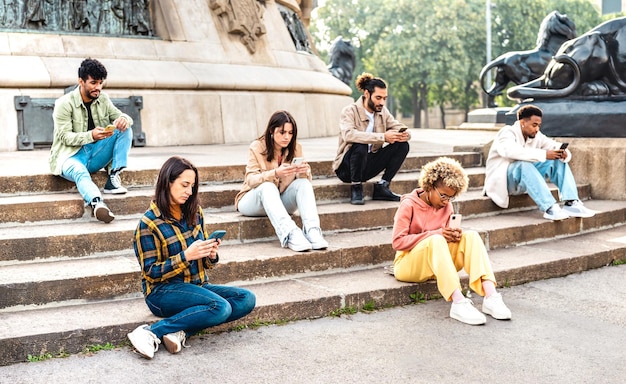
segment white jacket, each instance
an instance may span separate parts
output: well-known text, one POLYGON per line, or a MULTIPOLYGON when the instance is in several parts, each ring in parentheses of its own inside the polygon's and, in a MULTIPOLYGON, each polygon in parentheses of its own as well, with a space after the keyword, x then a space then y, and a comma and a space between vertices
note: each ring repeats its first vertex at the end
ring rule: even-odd
MULTIPOLYGON (((546 136, 539 131, 534 138, 525 140, 518 120, 511 126, 505 126, 497 133, 490 149, 486 163, 486 174, 483 193, 490 197, 494 203, 502 208, 507 208, 509 204, 509 198, 507 184, 507 170, 510 163, 517 161, 540 162, 546 161, 546 151, 560 149, 560 143, 546 136)), ((571 158, 571 152, 566 148, 567 157, 560 161, 569 162, 571 158)))

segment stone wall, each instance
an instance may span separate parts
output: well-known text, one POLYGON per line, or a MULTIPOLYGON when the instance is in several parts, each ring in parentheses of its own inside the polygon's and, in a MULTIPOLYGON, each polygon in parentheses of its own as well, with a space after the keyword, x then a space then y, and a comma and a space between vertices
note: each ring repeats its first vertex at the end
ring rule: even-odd
POLYGON ((622 138, 560 138, 560 142, 570 142, 569 147, 573 155, 570 164, 577 183, 589 183, 591 187, 592 197, 596 199, 621 200, 626 200, 626 169, 624 165, 626 157, 626 139, 622 138))
MULTIPOLYGON (((298 123, 301 137, 316 137, 337 134, 340 109, 352 101, 350 88, 329 73, 324 62, 312 53, 297 51, 275 1, 269 0, 259 10, 259 20, 239 22, 252 14, 233 15, 229 4, 252 5, 259 3, 251 0, 153 0, 150 4, 155 37, 110 37, 106 35, 0 32, 0 114, 3 118, 0 127, 0 151, 16 150, 17 118, 13 97, 26 94, 32 98, 60 97, 66 87, 77 82, 77 67, 85 57, 98 58, 106 66, 109 74, 104 90, 112 97, 143 96, 142 123, 148 146, 250 142, 263 131, 269 117, 274 110, 285 109, 293 113, 298 123), (247 33, 251 26, 264 27, 253 33, 247 33)), ((291 9, 300 3, 289 0, 279 2, 291 9)))

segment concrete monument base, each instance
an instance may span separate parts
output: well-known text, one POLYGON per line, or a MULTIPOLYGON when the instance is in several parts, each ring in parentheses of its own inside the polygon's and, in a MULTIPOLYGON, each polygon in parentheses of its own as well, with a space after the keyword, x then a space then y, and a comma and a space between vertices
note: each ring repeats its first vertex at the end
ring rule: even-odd
POLYGON ((578 100, 573 98, 554 100, 540 100, 521 103, 506 114, 506 124, 512 124, 517 120, 516 115, 518 108, 531 103, 542 109, 543 114, 541 131, 548 136, 626 138, 626 98, 613 97, 609 99, 592 99, 578 100))
POLYGON ((591 194, 594 199, 619 200, 626 200, 626 169, 623 164, 626 157, 626 138, 568 138, 564 137, 557 139, 562 142, 569 142, 569 148, 573 154, 570 165, 577 182, 591 185, 591 194))
POLYGON ((254 34, 241 36, 248 28, 244 25, 232 25, 238 14, 228 14, 234 7, 261 4, 254 1, 152 0, 151 9, 155 38, 111 37, 97 35, 7 32, 0 33, 0 111, 3 117, 0 151, 16 151, 18 128, 14 97, 24 95, 34 98, 56 98, 62 95, 65 88, 76 83, 78 65, 86 57, 97 58, 107 67, 108 75, 104 91, 114 98, 143 96, 142 125, 148 146, 231 143, 251 141, 263 132, 270 116, 275 110, 286 109, 297 119, 300 137, 317 137, 337 134, 340 109, 352 101, 350 88, 330 74, 325 65, 316 55, 296 49, 293 38, 281 15, 281 6, 302 15, 301 5, 306 4, 310 13, 309 0, 269 0, 261 7, 254 34))

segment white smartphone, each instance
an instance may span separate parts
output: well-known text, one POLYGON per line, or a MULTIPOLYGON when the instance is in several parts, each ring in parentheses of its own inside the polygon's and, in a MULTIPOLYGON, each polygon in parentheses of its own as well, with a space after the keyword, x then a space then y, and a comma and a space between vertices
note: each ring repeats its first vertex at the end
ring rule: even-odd
POLYGON ((294 157, 291 164, 294 165, 301 165, 303 163, 304 159, 303 157, 294 157))
POLYGON ((449 227, 452 228, 460 228, 461 223, 462 219, 462 215, 460 214, 452 214, 450 217, 450 222, 449 227))

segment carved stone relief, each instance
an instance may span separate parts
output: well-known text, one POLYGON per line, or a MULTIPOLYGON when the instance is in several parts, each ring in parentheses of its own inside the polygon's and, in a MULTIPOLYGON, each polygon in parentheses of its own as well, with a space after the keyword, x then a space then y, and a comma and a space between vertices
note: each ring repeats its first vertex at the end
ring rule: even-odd
POLYGON ((150 0, 4 0, 0 0, 0 29, 15 31, 65 32, 114 35, 121 36, 128 35, 149 36, 153 35, 150 11, 150 0))
POLYGON ((296 48, 296 50, 312 53, 310 43, 306 29, 302 21, 296 12, 282 5, 277 4, 279 10, 296 48))
POLYGON ((210 0, 210 7, 222 21, 227 31, 232 34, 239 35, 241 41, 247 48, 250 53, 256 53, 256 43, 262 35, 266 33, 266 29, 263 20, 264 7, 261 5, 266 2, 263 0, 210 0))

